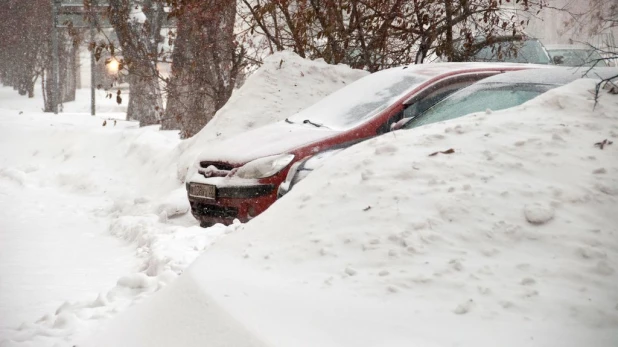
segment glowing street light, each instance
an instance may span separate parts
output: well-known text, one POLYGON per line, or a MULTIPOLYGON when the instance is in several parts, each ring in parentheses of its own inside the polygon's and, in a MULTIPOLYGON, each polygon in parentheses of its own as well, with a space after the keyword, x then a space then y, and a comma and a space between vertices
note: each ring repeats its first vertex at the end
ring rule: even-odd
POLYGON ((112 74, 117 74, 119 70, 119 61, 114 58, 111 58, 107 65, 108 72, 112 74))

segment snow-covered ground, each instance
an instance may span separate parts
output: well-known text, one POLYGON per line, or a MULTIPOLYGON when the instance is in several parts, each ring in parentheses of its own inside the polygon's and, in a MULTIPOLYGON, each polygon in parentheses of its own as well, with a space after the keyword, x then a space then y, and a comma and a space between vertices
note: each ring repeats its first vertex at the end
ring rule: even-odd
POLYGON ((146 301, 102 324, 96 334, 79 341, 78 346, 481 346, 618 346, 618 109, 618 96, 603 92, 599 104, 593 109, 592 80, 581 80, 549 92, 517 108, 498 112, 489 110, 444 123, 388 134, 342 151, 264 213, 216 243, 173 283, 146 301), (599 148, 604 139, 614 143, 599 148))
POLYGON ((254 127, 284 118, 365 74, 345 67, 307 61, 285 52, 268 59, 199 135, 187 141, 179 141, 175 132, 162 132, 122 120, 123 107, 99 97, 100 116, 89 117, 89 90, 79 90, 79 101, 65 105, 65 114, 57 116, 41 113, 42 101, 24 99, 8 88, 0 87, 0 347, 12 346, 283 346, 618 346, 618 143, 618 96, 604 94, 593 112, 591 96, 592 81, 581 81, 555 90, 516 109, 471 115, 454 121, 386 135, 345 150, 251 223, 201 229, 189 214, 182 179, 202 147, 254 127), (615 142, 601 149, 593 145, 606 139, 615 142), (454 153, 429 155, 452 148, 454 153))
MULTIPOLYGON (((11 88, 1 88, 0 93, 0 234, 0 336, 6 337, 8 327, 36 321, 46 313, 53 312, 67 300, 84 300, 101 290, 113 285, 119 276, 137 271, 137 260, 133 255, 134 250, 118 240, 108 236, 106 220, 91 213, 106 203, 105 197, 87 194, 88 183, 74 173, 72 167, 66 165, 61 173, 50 168, 52 162, 62 162, 70 158, 71 154, 62 144, 48 142, 50 134, 65 134, 84 120, 63 116, 52 119, 48 116, 41 116, 42 101, 38 99, 32 100, 17 96, 11 88)), ((85 118, 100 127, 102 120, 85 118)))
POLYGON ((282 119, 366 74, 347 67, 303 60, 290 53, 284 52, 271 57, 234 95, 228 107, 215 117, 217 130, 211 127, 196 139, 180 142, 176 132, 161 132, 155 127, 139 128, 136 123, 124 121, 125 107, 105 98, 105 92, 98 92, 97 117, 90 117, 90 90, 79 89, 76 102, 65 104, 61 115, 43 114, 40 93, 34 100, 19 96, 10 88, 0 87, 0 346, 73 346, 72 341, 88 335, 89 330, 152 294, 173 280, 206 249, 220 237, 237 229, 239 225, 202 229, 190 215, 182 179, 193 159, 209 142, 218 140, 217 133, 232 135, 247 129, 282 119), (240 122, 235 121, 234 114, 243 116, 240 122))

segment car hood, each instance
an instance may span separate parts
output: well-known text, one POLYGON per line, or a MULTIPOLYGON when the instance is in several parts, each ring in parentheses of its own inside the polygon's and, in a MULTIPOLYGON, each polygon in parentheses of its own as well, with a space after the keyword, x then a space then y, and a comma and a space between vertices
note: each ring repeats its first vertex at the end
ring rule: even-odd
POLYGON ((342 131, 337 131, 326 128, 319 128, 309 124, 292 124, 282 121, 249 131, 221 141, 214 141, 202 152, 198 158, 199 161, 225 162, 237 166, 259 158, 289 152, 299 147, 313 143, 339 134, 342 131))

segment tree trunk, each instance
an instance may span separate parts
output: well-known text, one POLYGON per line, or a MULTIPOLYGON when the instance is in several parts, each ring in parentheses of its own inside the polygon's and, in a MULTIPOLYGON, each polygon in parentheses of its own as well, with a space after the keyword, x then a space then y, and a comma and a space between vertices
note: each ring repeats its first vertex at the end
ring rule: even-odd
POLYGON ((51 65, 51 61, 46 68, 44 74, 48 78, 43 78, 42 83, 43 87, 44 87, 43 91, 44 97, 44 112, 54 112, 53 101, 53 97, 52 92, 54 88, 53 83, 53 71, 51 65))
POLYGON ((446 24, 445 41, 444 46, 445 44, 444 54, 447 58, 448 61, 454 61, 453 33, 453 22, 452 24, 453 10, 451 0, 445 0, 445 10, 446 24))
POLYGON ((75 101, 76 91, 76 70, 80 68, 77 65, 77 56, 78 46, 71 44, 68 48, 63 62, 64 70, 62 75, 63 77, 63 102, 75 101))
POLYGON ((128 62, 127 66, 129 75, 129 102, 127 112, 127 119, 138 120, 141 126, 159 124, 162 110, 162 97, 159 82, 159 76, 156 67, 158 56, 158 45, 162 42, 161 29, 166 14, 161 3, 151 0, 144 0, 141 4, 142 11, 146 17, 146 21, 142 23, 137 22, 131 18, 135 7, 127 0, 110 0, 110 22, 114 28, 122 49, 123 58, 128 62))
POLYGON ((193 0, 185 7, 179 20, 178 34, 173 57, 172 74, 166 111, 163 127, 167 129, 180 129, 183 139, 192 136, 201 130, 227 101, 231 95, 242 63, 241 55, 237 54, 234 42, 234 22, 236 14, 236 3, 231 0, 220 1, 210 0, 193 0))
POLYGON ((162 98, 160 89, 156 79, 146 74, 143 74, 148 77, 142 77, 138 71, 147 71, 149 67, 141 62, 137 62, 132 66, 133 74, 129 74, 129 101, 127 111, 127 119, 140 121, 140 126, 146 126, 160 123, 161 114, 163 109, 162 104, 162 98), (140 67, 139 64, 147 66, 145 67, 140 67))

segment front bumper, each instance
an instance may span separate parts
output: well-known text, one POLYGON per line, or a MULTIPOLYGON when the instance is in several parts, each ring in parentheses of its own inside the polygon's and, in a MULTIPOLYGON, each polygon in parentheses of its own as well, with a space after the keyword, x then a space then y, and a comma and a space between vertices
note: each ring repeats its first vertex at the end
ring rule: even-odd
MULTIPOLYGON (((276 187, 272 184, 263 184, 257 183, 249 185, 245 185, 222 184, 221 180, 213 178, 212 182, 207 182, 211 179, 200 179, 198 183, 216 185, 216 194, 215 198, 209 198, 193 196, 188 194, 189 199, 193 216, 200 221, 202 226, 207 226, 219 223, 230 225, 236 218, 242 222, 246 222, 267 209, 270 205, 276 201, 276 187)), ((187 183, 187 192, 189 192, 189 186, 191 182, 187 183)))

